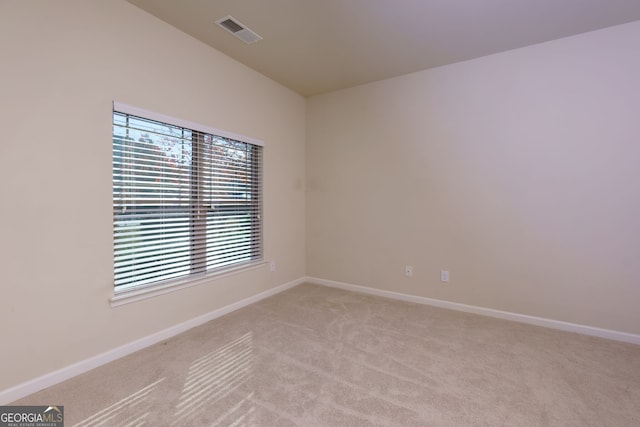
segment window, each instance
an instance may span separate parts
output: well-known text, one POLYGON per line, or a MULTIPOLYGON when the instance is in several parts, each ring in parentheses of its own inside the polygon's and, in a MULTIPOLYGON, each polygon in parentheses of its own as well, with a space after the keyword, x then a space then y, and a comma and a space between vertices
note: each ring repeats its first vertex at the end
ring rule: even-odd
POLYGON ((203 276, 208 273, 223 271, 262 260, 262 143, 258 141, 210 129, 202 126, 123 105, 114 103, 113 118, 113 223, 115 288, 117 292, 177 279, 203 276))

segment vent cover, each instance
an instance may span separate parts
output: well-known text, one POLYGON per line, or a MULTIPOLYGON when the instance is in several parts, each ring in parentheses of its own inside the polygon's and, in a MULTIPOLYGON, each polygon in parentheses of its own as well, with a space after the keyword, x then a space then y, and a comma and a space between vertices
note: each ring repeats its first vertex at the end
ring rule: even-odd
POLYGON ((231 16, 227 16, 216 21, 216 24, 232 34, 247 44, 251 44, 263 39, 261 36, 249 29, 244 25, 239 22, 239 21, 231 16))

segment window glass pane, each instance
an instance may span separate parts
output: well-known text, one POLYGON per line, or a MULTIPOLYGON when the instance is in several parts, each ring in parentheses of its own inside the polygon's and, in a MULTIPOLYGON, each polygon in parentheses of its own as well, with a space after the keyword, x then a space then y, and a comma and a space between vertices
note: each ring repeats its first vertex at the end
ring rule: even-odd
POLYGON ((259 148, 247 143, 219 137, 205 138, 205 155, 208 166, 204 173, 204 183, 203 194, 207 205, 211 207, 207 216, 207 269, 218 268, 238 262, 249 261, 261 256, 261 252, 252 240, 256 237, 257 220, 260 216, 260 206, 251 199, 255 198, 252 188, 257 182, 251 178, 258 173, 251 162, 253 151, 259 148))

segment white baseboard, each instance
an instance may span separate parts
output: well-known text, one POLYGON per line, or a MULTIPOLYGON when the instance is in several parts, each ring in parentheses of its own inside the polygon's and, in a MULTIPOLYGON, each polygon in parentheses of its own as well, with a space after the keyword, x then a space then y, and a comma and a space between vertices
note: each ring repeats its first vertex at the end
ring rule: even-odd
POLYGON ((331 287, 400 300, 482 315, 566 331, 640 345, 640 335, 622 332, 566 322, 532 316, 475 306, 435 299, 411 295, 351 284, 312 277, 307 277, 305 282, 331 287))
POLYGON ((0 391, 0 405, 4 405, 56 384, 147 347, 172 337, 195 327, 276 294, 305 282, 305 278, 300 278, 223 307, 185 322, 179 324, 98 355, 84 360, 5 390, 0 391))
POLYGON ((179 334, 214 319, 306 282, 331 287, 389 298, 493 317, 587 335, 640 345, 640 335, 582 325, 469 305, 389 291, 346 283, 311 277, 302 277, 229 305, 132 342, 26 382, 0 392, 0 405, 4 405, 61 382, 179 334))

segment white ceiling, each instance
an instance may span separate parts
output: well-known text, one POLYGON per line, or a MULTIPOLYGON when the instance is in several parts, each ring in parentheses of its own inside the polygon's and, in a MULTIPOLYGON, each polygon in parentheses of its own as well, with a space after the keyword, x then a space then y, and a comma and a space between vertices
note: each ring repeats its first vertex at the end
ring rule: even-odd
POLYGON ((452 63, 628 22, 640 20, 640 0, 127 0, 131 3, 304 96, 309 96, 452 63), (264 38, 260 42, 247 45, 216 25, 214 21, 229 14, 264 38))

